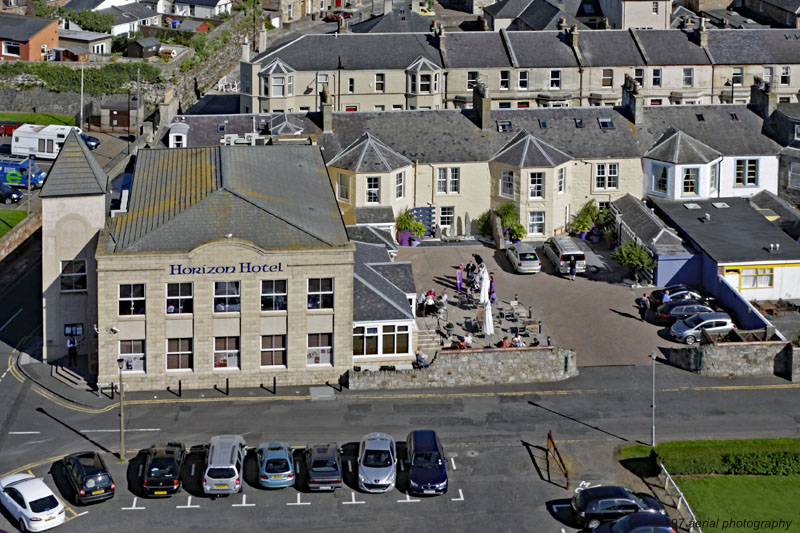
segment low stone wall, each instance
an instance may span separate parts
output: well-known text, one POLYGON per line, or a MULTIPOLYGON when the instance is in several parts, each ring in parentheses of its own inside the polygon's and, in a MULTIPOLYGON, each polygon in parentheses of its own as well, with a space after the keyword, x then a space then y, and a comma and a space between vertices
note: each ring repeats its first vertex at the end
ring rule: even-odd
POLYGON ((677 367, 711 377, 756 377, 777 376, 793 381, 800 381, 800 351, 793 349, 791 344, 785 341, 767 341, 763 342, 711 342, 696 346, 670 350, 668 357, 669 363, 677 367))
POLYGON ((42 227, 42 211, 39 209, 34 211, 22 221, 0 238, 0 262, 6 257, 36 231, 42 227))
POLYGON ((348 387, 352 390, 385 389, 401 389, 532 383, 559 381, 578 375, 576 354, 573 350, 551 347, 540 347, 481 350, 444 350, 438 353, 430 365, 423 369, 369 372, 348 372, 348 387))

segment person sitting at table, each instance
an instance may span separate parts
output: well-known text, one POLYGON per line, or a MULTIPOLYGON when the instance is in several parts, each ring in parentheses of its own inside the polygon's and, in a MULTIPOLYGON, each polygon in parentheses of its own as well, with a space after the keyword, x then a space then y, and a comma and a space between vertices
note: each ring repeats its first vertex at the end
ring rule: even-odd
POLYGON ((428 294, 424 302, 424 311, 426 315, 435 310, 436 306, 436 303, 433 296, 429 294, 428 294))
POLYGON ((458 343, 458 347, 461 349, 472 349, 473 345, 473 340, 471 334, 467 331, 464 336, 462 341, 458 343))
POLYGON ((433 289, 429 289, 426 293, 426 297, 428 296, 435 297, 436 295, 435 291, 433 289))
POLYGON ((518 333, 512 338, 511 344, 515 347, 526 347, 526 344, 523 342, 519 333, 518 333))
POLYGON ((502 343, 501 347, 504 348, 510 348, 510 344, 508 336, 506 336, 502 338, 502 343))
POLYGON ((430 363, 427 355, 422 351, 421 346, 418 346, 416 352, 416 363, 419 368, 423 368, 427 367, 430 363))
POLYGON ((444 289, 442 293, 439 297, 439 302, 440 300, 441 304, 446 305, 448 299, 447 290, 448 289, 444 289))

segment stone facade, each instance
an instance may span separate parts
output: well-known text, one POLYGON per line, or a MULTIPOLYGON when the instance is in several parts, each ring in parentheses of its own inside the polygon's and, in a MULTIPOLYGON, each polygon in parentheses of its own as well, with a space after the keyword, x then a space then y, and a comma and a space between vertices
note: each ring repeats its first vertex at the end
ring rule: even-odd
POLYGON ((793 353, 792 345, 784 341, 768 341, 764 342, 711 342, 691 347, 670 350, 668 358, 669 364, 710 377, 760 377, 777 376, 793 381, 800 381, 800 354, 796 349, 793 353))
POLYGON ((539 347, 485 350, 441 350, 427 368, 410 370, 367 372, 348 372, 348 387, 353 390, 430 388, 505 384, 520 384, 559 381, 578 375, 575 351, 551 346, 539 347))
POLYGON ((31 214, 0 238, 0 262, 4 259, 20 245, 28 239, 28 237, 41 228, 42 222, 42 211, 39 209, 32 212, 31 214))

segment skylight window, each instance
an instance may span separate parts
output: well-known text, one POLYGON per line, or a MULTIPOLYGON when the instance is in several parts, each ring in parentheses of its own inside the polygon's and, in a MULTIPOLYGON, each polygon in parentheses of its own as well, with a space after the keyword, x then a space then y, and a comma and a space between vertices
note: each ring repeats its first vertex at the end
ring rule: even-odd
POLYGON ((505 120, 498 120, 497 122, 497 126, 498 132, 503 132, 512 131, 513 127, 511 121, 505 120))
POLYGON ((547 121, 542 119, 539 120, 539 125, 541 129, 546 129, 548 126, 547 121))
POLYGON ((735 122, 739 122, 739 119, 737 113, 730 113, 730 117, 731 121, 735 122))
POLYGON ((614 129, 615 127, 612 119, 610 118, 599 118, 598 121, 601 129, 614 129))
POLYGON ((697 121, 701 123, 705 122, 705 119, 703 114, 701 113, 697 113, 696 115, 697 121))
POLYGON ((683 206, 687 209, 694 210, 698 210, 700 209, 700 205, 696 203, 687 203, 683 206))
POLYGON ((727 203, 723 202, 713 202, 712 205, 716 208, 721 209, 725 208, 729 208, 729 206, 727 203))
POLYGON ((584 123, 583 119, 577 119, 576 117, 575 122, 575 126, 578 128, 582 128, 584 127, 584 123))

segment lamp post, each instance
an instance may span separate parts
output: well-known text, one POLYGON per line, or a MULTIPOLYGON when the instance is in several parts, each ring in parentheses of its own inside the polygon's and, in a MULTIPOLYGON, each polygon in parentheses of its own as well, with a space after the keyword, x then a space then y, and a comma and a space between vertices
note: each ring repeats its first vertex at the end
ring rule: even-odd
POLYGON ((652 402, 651 406, 652 414, 651 437, 651 446, 655 447, 656 444, 655 439, 655 373, 657 353, 654 349, 650 355, 652 362, 652 402))
POLYGON ((120 358, 117 360, 119 371, 119 398, 120 420, 120 448, 119 457, 121 461, 125 461, 124 427, 124 405, 123 401, 124 397, 124 387, 122 377, 122 370, 125 363, 124 359, 120 358))

